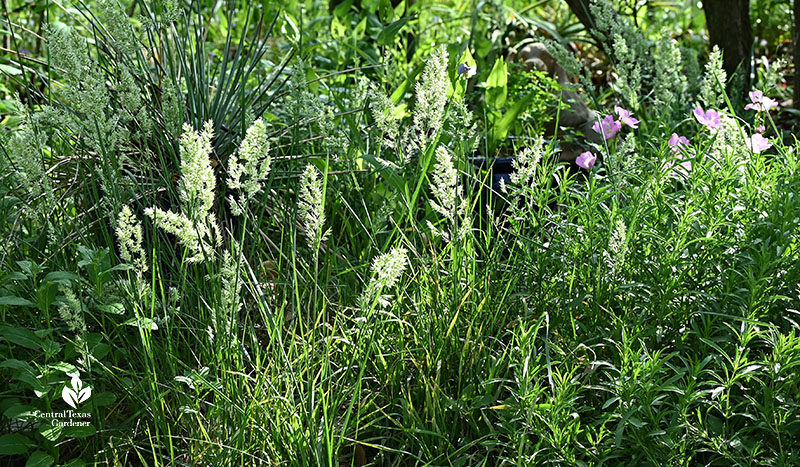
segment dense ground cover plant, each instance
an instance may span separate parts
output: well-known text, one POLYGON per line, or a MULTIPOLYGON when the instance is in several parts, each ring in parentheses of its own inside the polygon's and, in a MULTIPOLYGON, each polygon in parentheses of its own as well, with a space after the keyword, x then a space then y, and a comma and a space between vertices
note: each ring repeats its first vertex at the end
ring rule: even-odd
MULTIPOLYGON (((796 140, 780 121, 781 77, 762 63, 761 80, 740 106, 728 98, 718 49, 698 66, 696 45, 655 36, 680 24, 634 11, 630 17, 599 8, 600 32, 609 42, 610 89, 564 46, 577 33, 568 21, 545 21, 537 12, 567 13, 556 2, 355 2, 288 4, 284 10, 236 4, 138 2, 131 5, 106 0, 65 9, 49 6, 41 56, 8 56, 27 81, 12 82, 2 142, 0 228, 5 244, 0 257, 0 454, 5 462, 35 465, 188 465, 279 464, 300 465, 785 464, 798 463, 800 333, 797 322, 800 308, 800 157, 796 140), (544 139, 545 124, 558 121, 562 86, 585 93, 598 117, 576 163, 558 162, 562 129, 544 139), (531 24, 572 78, 568 85, 515 67, 511 43, 531 24), (493 189, 492 173, 470 163, 473 157, 513 154, 513 172, 493 189)), ((13 21, 5 24, 15 41, 31 41, 31 29, 13 21)))

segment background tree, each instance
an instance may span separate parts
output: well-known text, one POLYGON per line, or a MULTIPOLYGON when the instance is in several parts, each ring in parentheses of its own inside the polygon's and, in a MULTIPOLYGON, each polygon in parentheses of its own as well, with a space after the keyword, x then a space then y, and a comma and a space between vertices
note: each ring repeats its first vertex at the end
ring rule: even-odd
POLYGON ((573 14, 575 15, 588 32, 595 40, 599 47, 604 51, 606 50, 605 44, 598 38, 594 32, 595 28, 595 24, 592 12, 591 13, 590 6, 591 0, 565 0, 573 14))
MULTIPOLYGON (((750 69, 750 60, 753 38, 752 27, 749 14, 750 0, 704 0, 702 3, 711 45, 718 45, 723 52, 723 66, 729 77, 733 77, 737 69, 742 74, 744 81, 744 90, 749 89, 750 69)), ((591 0, 565 0, 573 13, 585 27, 592 37, 597 38, 593 31, 595 23, 590 7, 591 0)), ((795 17, 798 10, 797 1, 795 1, 795 17)), ((605 48, 601 41, 597 41, 601 48, 605 48)))
POLYGON ((748 90, 750 86, 751 56, 753 36, 749 12, 750 0, 706 0, 702 2, 711 44, 718 45, 723 52, 723 67, 730 78, 738 71, 744 79, 742 91, 748 90))

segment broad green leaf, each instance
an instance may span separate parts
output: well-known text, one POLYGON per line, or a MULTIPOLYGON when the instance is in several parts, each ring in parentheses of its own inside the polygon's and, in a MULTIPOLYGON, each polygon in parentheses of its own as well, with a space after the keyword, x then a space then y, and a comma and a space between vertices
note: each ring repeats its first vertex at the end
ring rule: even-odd
POLYGON ((31 455, 26 463, 26 467, 47 467, 51 466, 54 462, 54 458, 50 455, 41 451, 36 451, 31 455))
POLYGON ((19 399, 14 397, 10 397, 5 399, 0 399, 0 412, 4 412, 12 407, 19 405, 23 405, 23 402, 19 399))
POLYGON ((354 1, 355 0, 346 0, 337 5, 334 9, 334 15, 339 18, 345 19, 349 14, 354 1))
MULTIPOLYGON (((102 360, 108 353, 110 348, 107 344, 103 343, 99 343, 91 348, 90 352, 95 359, 102 360)), ((156 326, 153 330, 157 330, 156 326)))
POLYGON ((18 306, 35 307, 34 303, 26 299, 20 297, 14 296, 4 296, 0 298, 0 305, 11 306, 18 306))
POLYGON ((113 404, 116 399, 116 395, 114 393, 107 391, 92 395, 92 399, 95 405, 99 407, 104 407, 113 404))
POLYGON ((0 72, 1 72, 8 75, 14 76, 22 74, 22 70, 18 68, 8 65, 4 64, 0 64, 0 72))
POLYGON ((55 301, 58 291, 57 283, 53 282, 48 282, 44 281, 37 291, 37 300, 40 308, 45 309, 49 308, 51 304, 55 301))
POLYGON ((78 373, 77 368, 73 365, 69 363, 63 362, 52 363, 47 365, 47 368, 63 372, 67 375, 74 375, 78 373))
MULTIPOLYGON (((70 426, 64 427, 63 432, 65 437, 80 438, 85 438, 94 435, 97 431, 95 427, 91 425, 87 426, 70 426)), ((83 420, 89 420, 87 419, 80 419, 83 420)))
POLYGON ((38 338, 42 339, 52 334, 57 330, 53 328, 49 328, 47 329, 38 329, 34 331, 34 332, 38 338))
POLYGON ((339 19, 334 15, 331 20, 331 26, 330 30, 331 32, 331 36, 336 39, 343 37, 347 31, 347 27, 339 21, 339 19))
POLYGON ((489 141, 490 153, 493 153, 495 148, 506 138, 509 130, 521 113, 523 112, 535 95, 535 93, 530 93, 521 100, 515 103, 510 107, 499 121, 493 125, 489 132, 489 141))
POLYGON ((394 9, 390 0, 380 0, 379 11, 379 18, 384 24, 389 23, 394 19, 394 9))
POLYGON ((3 413, 4 416, 12 419, 24 421, 36 421, 37 417, 34 416, 35 408, 31 406, 27 405, 23 405, 19 404, 11 407, 4 412, 3 413))
POLYGON ((120 315, 124 314, 125 311, 123 303, 111 303, 113 304, 103 305, 99 306, 98 308, 105 313, 120 315))
POLYGON ((367 18, 363 18, 355 27, 352 32, 352 36, 356 41, 360 40, 364 36, 366 29, 367 22, 367 18))
POLYGON ((17 380, 25 383, 29 385, 33 390, 36 396, 40 398, 47 394, 49 392, 49 388, 38 378, 32 375, 27 373, 22 372, 17 374, 15 378, 17 380))
POLYGON ((500 108, 505 105, 507 97, 507 65, 502 57, 498 57, 494 64, 492 69, 486 81, 486 102, 489 107, 494 108, 500 108))
POLYGON ((299 30, 294 19, 289 13, 284 10, 284 23, 281 28, 283 34, 289 39, 294 42, 296 42, 299 40, 300 36, 299 30))
POLYGON ((21 261, 17 261, 17 264, 20 268, 28 277, 32 277, 38 275, 43 269, 38 265, 26 260, 21 261))
POLYGON ((18 433, 13 433, 0 436, 0 455, 13 455, 26 453, 29 449, 35 445, 30 439, 23 435, 18 433))
POLYGON ((405 13, 406 7, 406 0, 401 0, 394 9, 394 15, 397 17, 401 17, 405 13))
POLYGON ((410 17, 405 17, 390 24, 385 27, 379 34, 377 40, 378 45, 381 46, 389 45, 393 40, 394 36, 402 29, 405 24, 409 21, 410 17))
POLYGON ((80 277, 73 273, 65 271, 54 271, 47 274, 44 279, 45 282, 53 283, 57 283, 66 286, 70 286, 72 281, 78 280, 80 277))
POLYGON ((46 439, 52 442, 58 441, 61 437, 63 433, 63 428, 60 426, 53 426, 55 425, 45 423, 39 426, 38 432, 46 439))
POLYGON ((10 281, 20 280, 24 280, 28 278, 27 277, 26 275, 18 271, 15 271, 8 274, 3 277, 2 283, 6 283, 10 281))
POLYGON ((36 372, 32 366, 28 363, 20 360, 14 359, 8 359, 0 362, 0 368, 8 368, 17 370, 29 373, 31 375, 36 375, 36 372))
POLYGON ((18 345, 34 350, 41 350, 41 340, 34 332, 27 329, 17 327, 5 326, 0 326, 0 337, 9 342, 18 345))
POLYGON ((450 72, 451 76, 451 81, 455 83, 453 90, 453 95, 452 97, 454 101, 461 101, 464 97, 467 85, 469 81, 467 77, 458 75, 457 69, 460 64, 465 64, 470 67, 476 67, 476 62, 469 49, 467 48, 462 55, 456 64, 450 72))
POLYGON ((50 339, 42 341, 42 348, 48 356, 54 356, 61 350, 62 346, 58 343, 50 339))
POLYGON ((476 53, 478 57, 482 58, 486 58, 489 54, 491 50, 492 46, 492 41, 486 38, 478 38, 476 42, 476 53))

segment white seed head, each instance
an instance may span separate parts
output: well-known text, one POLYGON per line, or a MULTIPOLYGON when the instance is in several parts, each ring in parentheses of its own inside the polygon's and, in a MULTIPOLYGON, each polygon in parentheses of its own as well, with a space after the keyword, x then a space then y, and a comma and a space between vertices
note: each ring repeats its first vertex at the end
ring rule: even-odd
POLYGON ((116 233, 120 250, 120 255, 124 261, 133 265, 135 269, 137 276, 141 277, 148 269, 145 254, 143 247, 143 235, 141 223, 136 217, 127 205, 122 207, 117 219, 116 233))

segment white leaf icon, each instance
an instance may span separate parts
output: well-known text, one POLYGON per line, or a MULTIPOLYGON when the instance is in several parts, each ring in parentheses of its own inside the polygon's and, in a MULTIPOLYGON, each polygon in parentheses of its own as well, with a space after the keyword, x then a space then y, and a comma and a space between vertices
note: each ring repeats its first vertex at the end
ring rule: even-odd
POLYGON ((91 395, 91 388, 87 386, 87 387, 81 390, 78 394, 78 402, 81 403, 87 400, 91 395))
POLYGON ((74 376, 71 381, 71 389, 69 386, 65 386, 62 391, 62 397, 67 404, 76 409, 77 409, 78 404, 87 400, 91 395, 91 387, 83 387, 83 383, 78 376, 74 376))
POLYGON ((77 409, 78 399, 78 394, 66 385, 62 391, 62 398, 67 404, 73 408, 77 409))
POLYGON ((73 376, 71 380, 72 388, 76 393, 81 391, 83 384, 79 377, 77 376, 73 376))

